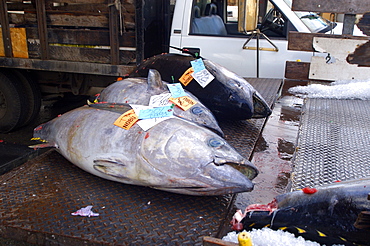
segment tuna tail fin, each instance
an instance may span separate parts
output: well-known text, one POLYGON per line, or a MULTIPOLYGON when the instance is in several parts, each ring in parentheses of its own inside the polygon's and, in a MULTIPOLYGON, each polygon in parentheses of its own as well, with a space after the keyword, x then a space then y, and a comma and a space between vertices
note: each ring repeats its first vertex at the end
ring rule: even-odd
POLYGON ((50 130, 50 123, 48 122, 43 124, 42 124, 35 128, 33 134, 33 138, 30 140, 35 140, 43 143, 41 143, 29 146, 30 148, 34 148, 34 149, 38 148, 55 147, 56 147, 56 144, 48 138, 50 130))
POLYGON ((162 89, 166 89, 166 88, 163 82, 160 74, 157 70, 153 69, 149 69, 148 76, 148 80, 147 78, 148 84, 148 88, 151 89, 155 89, 157 88, 162 89))

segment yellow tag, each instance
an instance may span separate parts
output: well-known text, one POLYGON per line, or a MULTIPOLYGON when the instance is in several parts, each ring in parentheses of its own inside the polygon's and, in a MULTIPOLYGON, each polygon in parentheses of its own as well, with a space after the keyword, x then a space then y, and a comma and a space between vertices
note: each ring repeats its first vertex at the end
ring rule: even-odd
POLYGON ((133 109, 131 109, 120 116, 113 124, 124 129, 128 130, 138 121, 138 117, 133 109))
POLYGON ((190 67, 190 68, 186 70, 184 74, 179 78, 179 81, 185 86, 186 86, 191 82, 192 78, 193 80, 192 73, 194 73, 194 71, 193 67, 190 67))
POLYGON ((238 233, 238 238, 239 246, 253 246, 251 237, 249 233, 245 231, 238 233))
POLYGON ((183 96, 183 97, 174 98, 170 98, 168 99, 183 110, 186 111, 196 104, 197 102, 192 99, 191 98, 187 96, 183 96))

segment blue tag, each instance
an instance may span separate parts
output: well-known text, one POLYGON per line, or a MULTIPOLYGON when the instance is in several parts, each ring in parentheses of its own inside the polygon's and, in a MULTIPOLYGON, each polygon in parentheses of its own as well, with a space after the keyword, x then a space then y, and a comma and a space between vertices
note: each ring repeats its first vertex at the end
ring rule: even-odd
POLYGON ((156 108, 140 110, 138 118, 141 119, 150 119, 154 118, 171 117, 173 114, 173 105, 170 106, 158 107, 156 107, 156 108))
POLYGON ((195 73, 199 72, 205 69, 206 69, 204 65, 203 60, 200 58, 196 60, 190 61, 195 73))
POLYGON ((172 97, 175 98, 181 97, 183 96, 187 96, 187 95, 183 89, 180 83, 175 83, 171 84, 167 84, 168 87, 170 91, 172 97))

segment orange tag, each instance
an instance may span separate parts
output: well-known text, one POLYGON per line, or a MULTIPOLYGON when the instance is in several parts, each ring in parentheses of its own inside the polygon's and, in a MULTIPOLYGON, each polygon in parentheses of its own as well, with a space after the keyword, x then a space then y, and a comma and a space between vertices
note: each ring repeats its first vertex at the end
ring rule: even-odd
POLYGON ((193 67, 190 67, 190 68, 186 70, 184 74, 179 78, 179 81, 185 86, 186 86, 190 83, 193 78, 192 75, 194 72, 194 71, 193 67))
POLYGON ((113 124, 124 129, 128 130, 139 120, 137 115, 135 113, 133 109, 131 109, 120 116, 113 124))
POLYGON ((174 98, 170 98, 168 99, 183 110, 185 111, 189 109, 197 103, 197 102, 192 99, 191 98, 187 96, 183 96, 183 97, 174 98))

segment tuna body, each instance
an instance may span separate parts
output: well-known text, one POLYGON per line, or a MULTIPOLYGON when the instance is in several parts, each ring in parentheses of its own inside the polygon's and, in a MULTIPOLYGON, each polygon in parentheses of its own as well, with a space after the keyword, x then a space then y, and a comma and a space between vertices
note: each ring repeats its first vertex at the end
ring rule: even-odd
POLYGON ((182 194, 197 195, 220 195, 239 192, 251 191, 253 187, 252 179, 257 175, 258 171, 250 162, 241 156, 220 136, 205 128, 183 119, 175 117, 163 121, 145 132, 136 124, 128 130, 112 125, 121 113, 85 106, 73 110, 36 128, 34 133, 34 137, 46 140, 50 146, 54 146, 65 158, 85 171, 103 178, 128 184, 147 186, 154 188, 182 194))

